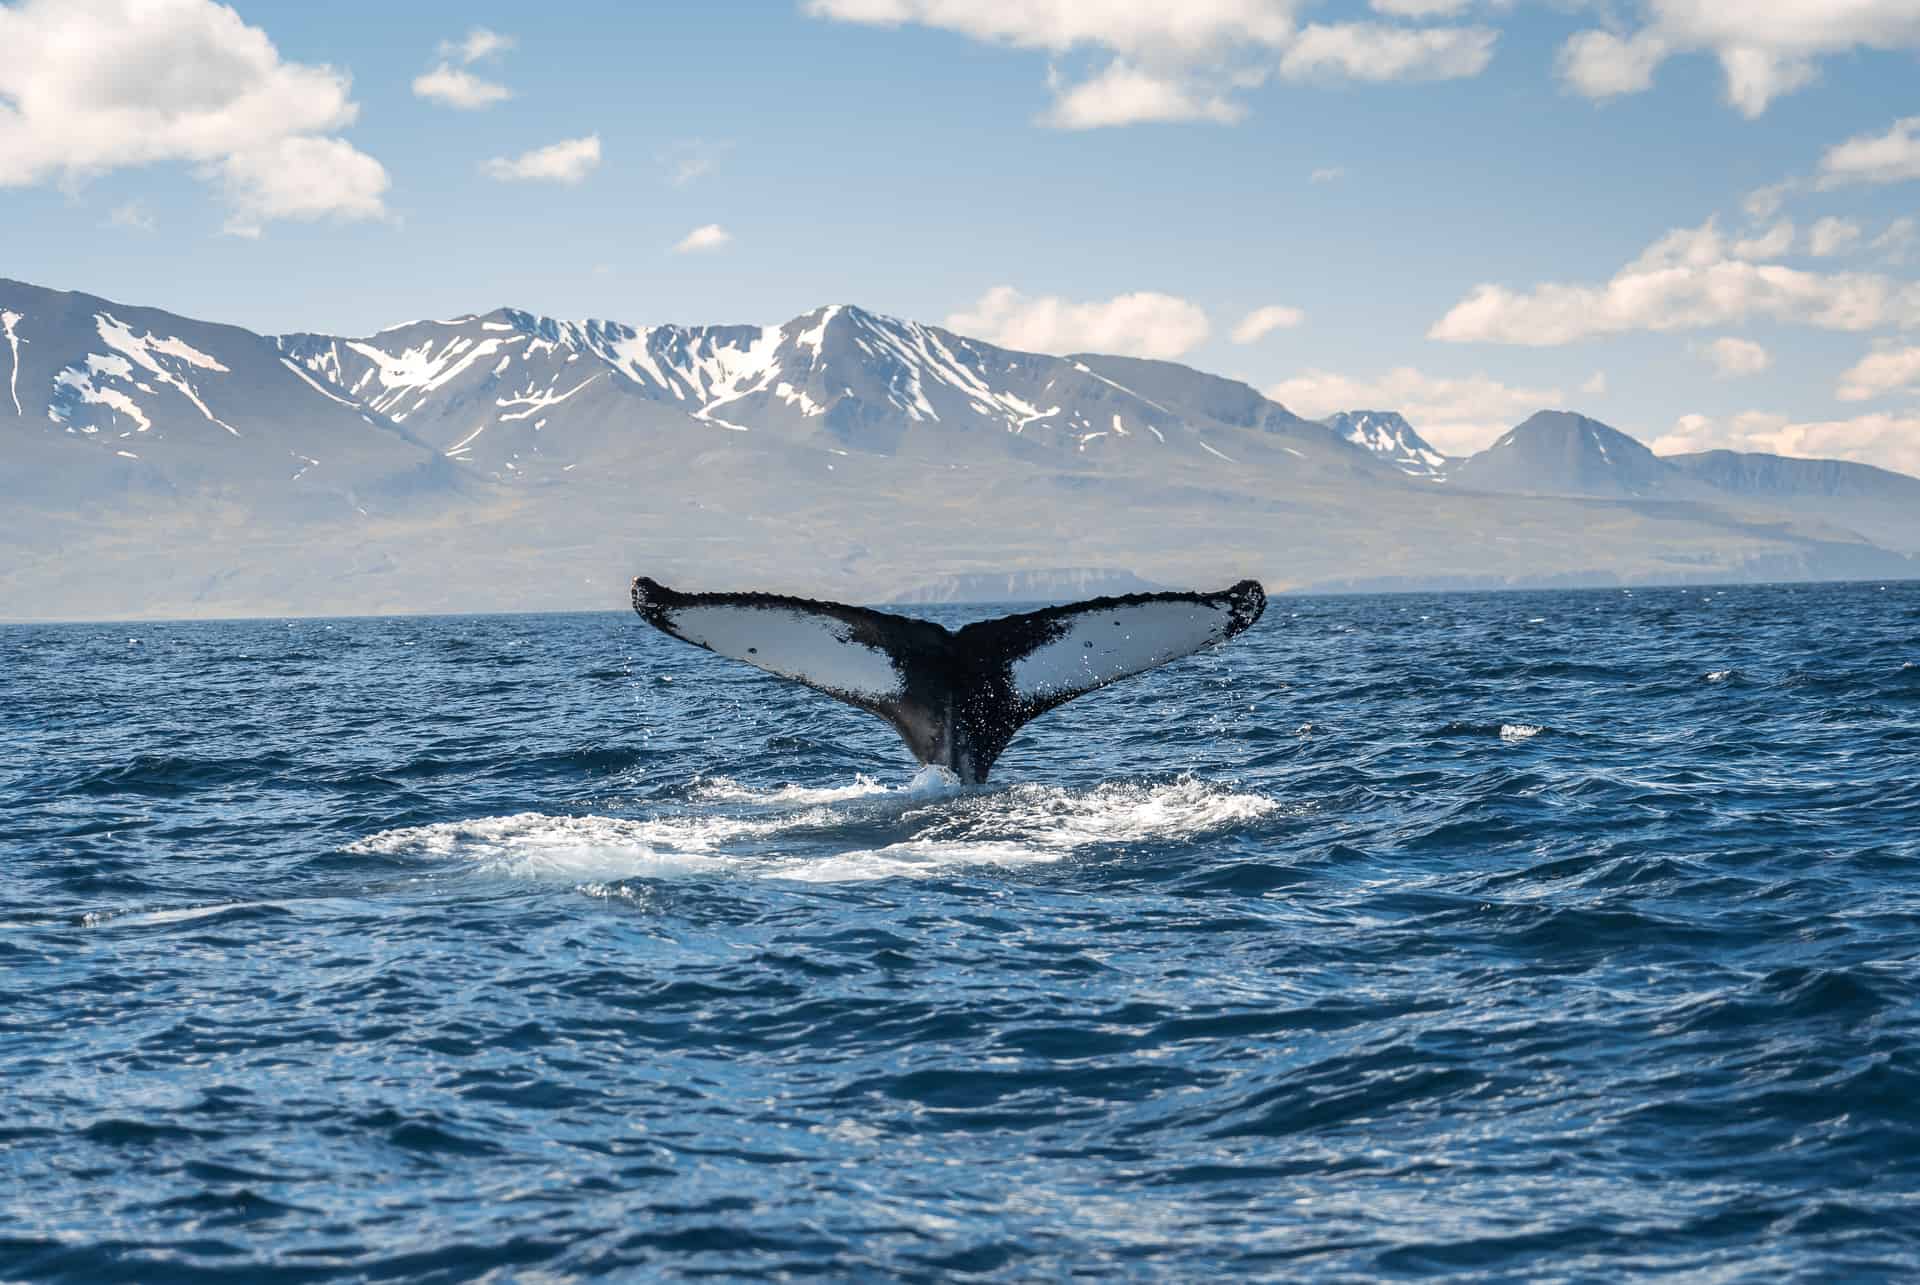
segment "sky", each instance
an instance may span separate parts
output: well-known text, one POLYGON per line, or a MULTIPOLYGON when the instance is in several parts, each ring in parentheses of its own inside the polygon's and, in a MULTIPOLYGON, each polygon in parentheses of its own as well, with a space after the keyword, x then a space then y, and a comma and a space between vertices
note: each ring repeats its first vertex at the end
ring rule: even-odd
POLYGON ((1163 357, 1247 381, 1302 414, 1398 409, 1444 451, 1474 451, 1537 408, 1577 409, 1667 451, 1721 447, 1849 458, 1920 473, 1920 0, 1557 0, 777 0, 725 3, 215 3, 205 0, 9 0, 0 14, 0 275, 271 332, 367 333, 398 322, 513 306, 548 315, 648 323, 778 322, 836 301, 939 324, 1011 347, 1163 357))

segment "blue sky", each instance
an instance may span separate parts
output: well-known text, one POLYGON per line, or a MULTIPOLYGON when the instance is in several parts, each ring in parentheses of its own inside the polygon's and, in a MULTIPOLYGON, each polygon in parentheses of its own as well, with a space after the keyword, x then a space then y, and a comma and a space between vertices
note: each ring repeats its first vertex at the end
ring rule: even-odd
POLYGON ((1920 470, 1920 120, 1920 0, 1777 0, 1762 9, 1692 0, 1552 4, 1479 0, 1189 0, 845 0, 695 5, 211 4, 204 0, 20 0, 0 6, 0 45, 19 51, 0 72, 0 274, 268 330, 366 332, 406 319, 510 306, 632 322, 779 321, 826 302, 851 302, 1049 351, 1090 347, 1168 357, 1248 380, 1308 414, 1361 405, 1403 410, 1447 450, 1472 449, 1540 405, 1578 408, 1667 449, 1723 445, 1849 457, 1920 470), (1277 323, 1249 341, 1242 321, 1261 308, 1277 323))

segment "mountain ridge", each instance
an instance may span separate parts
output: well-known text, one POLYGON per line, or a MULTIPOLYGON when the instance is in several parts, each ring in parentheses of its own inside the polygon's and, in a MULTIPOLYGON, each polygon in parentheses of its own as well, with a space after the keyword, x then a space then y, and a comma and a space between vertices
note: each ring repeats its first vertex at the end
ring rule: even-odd
MULTIPOLYGON (((1727 494, 1681 472, 1691 490, 1571 497, 1528 477, 1506 493, 1473 476, 1494 471, 1447 461, 1439 481, 1231 380, 1174 363, 1110 355, 1025 353, 852 305, 823 306, 776 325, 636 327, 605 319, 571 322, 510 308, 404 323, 361 337, 292 332, 274 337, 85 294, 0 281, 9 400, 0 400, 0 430, 15 468, 1 476, 0 584, 15 614, 73 615, 566 608, 611 601, 637 568, 677 582, 868 600, 989 583, 1045 593, 1092 581, 1069 567, 1170 586, 1257 574, 1277 590, 1355 584, 1582 583, 1911 574, 1901 543, 1912 524, 1891 511, 1876 543, 1845 525, 1846 504, 1727 494)), ((1380 441, 1430 450, 1402 415, 1380 441)))

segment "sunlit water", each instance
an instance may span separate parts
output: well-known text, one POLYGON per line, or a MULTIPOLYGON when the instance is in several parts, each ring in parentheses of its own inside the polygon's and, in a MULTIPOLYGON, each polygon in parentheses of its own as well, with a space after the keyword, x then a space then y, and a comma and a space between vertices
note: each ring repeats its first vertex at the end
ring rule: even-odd
POLYGON ((662 638, 627 614, 5 628, 0 644, 0 1279, 566 1279, 600 1274, 1095 1277, 1480 1275, 1495 1278, 1912 1278, 1920 1254, 1920 585, 1274 600, 1260 626, 1230 646, 1061 708, 1022 733, 982 791, 917 771, 879 721, 662 638))

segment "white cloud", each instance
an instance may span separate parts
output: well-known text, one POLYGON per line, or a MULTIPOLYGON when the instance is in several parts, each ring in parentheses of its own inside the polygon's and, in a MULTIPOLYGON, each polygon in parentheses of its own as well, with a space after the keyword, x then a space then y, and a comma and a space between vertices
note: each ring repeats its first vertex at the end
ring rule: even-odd
POLYGON ((676 187, 684 187, 712 173, 733 145, 730 141, 711 141, 694 138, 675 141, 659 153, 657 158, 667 171, 667 182, 676 187))
POLYGON ((1312 171, 1309 177, 1311 182, 1317 184, 1331 183, 1344 177, 1346 172, 1343 167, 1322 167, 1312 171))
POLYGON ((1626 39, 1605 31, 1594 30, 1579 33, 1569 39, 1561 49, 1558 61, 1560 74, 1576 91, 1589 98, 1600 100, 1627 94, 1643 92, 1652 87, 1654 71, 1669 53, 1665 41, 1650 30, 1626 39))
POLYGON ((1373 11, 1390 16, 1409 18, 1453 17, 1463 13, 1471 7, 1475 0, 1369 0, 1369 6, 1373 11))
MULTIPOLYGON (((1482 27, 1403 27, 1372 22, 1300 27, 1296 13, 1308 0, 933 0, 806 0, 804 11, 813 17, 888 27, 915 24, 955 32, 979 41, 1063 55, 1076 52, 1108 55, 1098 73, 1074 83, 1051 69, 1052 107, 1038 119, 1056 128, 1087 129, 1152 121, 1238 122, 1246 112, 1233 95, 1261 84, 1275 69, 1292 78, 1340 76, 1361 80, 1432 79, 1474 75, 1486 66, 1497 33, 1482 27)), ((1458 11, 1467 0, 1384 0, 1376 7, 1401 15, 1458 11)))
POLYGON ((1299 308, 1280 305, 1269 305, 1251 311, 1232 329, 1231 338, 1236 344, 1251 344, 1275 330, 1297 327, 1305 320, 1305 313, 1299 308))
POLYGON ((734 238, 718 223, 703 225, 692 230, 674 246, 675 253, 688 253, 718 250, 731 242, 734 238))
POLYGON ((1816 220, 1810 231, 1809 250, 1814 257, 1830 257, 1847 251, 1855 247, 1861 239, 1862 231, 1858 224, 1850 220, 1829 216, 1816 220))
POLYGON ((582 138, 565 140, 512 157, 496 157, 484 162, 483 169, 488 176, 503 181, 550 181, 573 185, 581 182, 601 162, 601 145, 597 133, 582 138))
POLYGON ((1750 261, 1762 261, 1776 259, 1788 253, 1793 245, 1795 229, 1792 222, 1783 220, 1762 233, 1733 243, 1731 251, 1732 258, 1750 261))
POLYGON ((1579 391, 1584 394, 1596 397, 1605 396, 1608 391, 1608 379, 1604 371, 1597 371, 1579 386, 1579 391))
POLYGON ((1852 402, 1868 400, 1895 391, 1920 391, 1920 347, 1887 348, 1871 353, 1842 374, 1836 395, 1839 400, 1852 402))
POLYGON ((1196 0, 1172 5, 1160 0, 807 0, 805 11, 812 16, 873 25, 898 26, 913 23, 960 33, 981 41, 1059 52, 1079 46, 1109 48, 1125 58, 1172 56, 1187 61, 1212 56, 1239 44, 1279 45, 1294 33, 1295 0, 1196 0))
POLYGON ((1920 238, 1920 224, 1911 216, 1901 216, 1892 220, 1881 234, 1872 243, 1870 248, 1883 256, 1888 263, 1897 265, 1905 263, 1912 248, 1920 238))
POLYGON ((1736 325, 1758 317, 1834 330, 1857 331, 1888 325, 1920 327, 1920 284, 1868 273, 1816 273, 1738 258, 1710 219, 1700 227, 1671 231, 1607 281, 1598 285, 1546 283, 1521 292, 1496 284, 1479 284, 1428 330, 1428 337, 1451 342, 1491 342, 1551 347, 1595 336, 1642 331, 1666 331, 1736 325))
POLYGON ((456 58, 465 65, 497 56, 514 48, 518 42, 515 37, 499 33, 484 27, 475 27, 460 41, 443 41, 438 48, 442 58, 456 58))
POLYGON ((1821 158, 1819 187, 1831 188, 1854 183, 1888 184, 1920 179, 1920 115, 1898 119, 1886 133, 1878 135, 1861 135, 1829 148, 1821 158))
POLYGON ((1651 84, 1655 68, 1670 56, 1693 52, 1713 53, 1721 66, 1727 101, 1750 119, 1763 113, 1773 100, 1814 81, 1819 57, 1860 49, 1910 50, 1920 46, 1920 8, 1910 0, 1771 0, 1755 4, 1730 4, 1722 0, 1640 0, 1646 24, 1626 36, 1599 30, 1579 32, 1561 48, 1560 72, 1574 90, 1593 98, 1645 91, 1651 84))
POLYGON ((1750 410, 1723 421, 1699 414, 1682 416, 1671 431, 1650 444, 1659 455, 1718 449, 1765 452, 1800 458, 1839 458, 1920 475, 1920 415, 1871 414, 1845 420, 1795 422, 1785 415, 1750 410))
POLYGON ((956 331, 1013 349, 1058 354, 1080 351, 1170 360, 1178 358, 1204 342, 1212 330, 1204 311, 1186 299, 1150 291, 1134 292, 1099 301, 1073 302, 1054 296, 1028 297, 1010 285, 991 288, 968 309, 948 315, 946 325, 956 331))
POLYGON ((1771 357, 1765 347, 1756 342, 1729 336, 1716 339, 1700 350, 1714 366, 1718 377, 1727 378, 1753 375, 1765 371, 1771 364, 1771 357))
POLYGON ((378 194, 387 186, 384 169, 341 139, 317 137, 347 127, 357 116, 347 75, 330 67, 284 62, 264 30, 248 25, 231 9, 207 0, 26 0, 0 9, 0 187, 33 185, 51 179, 77 180, 125 167, 183 161, 247 202, 235 215, 243 221, 272 217, 379 218, 385 213, 378 194), (274 163, 290 163, 323 152, 329 162, 319 176, 268 173, 274 163), (293 185, 303 189, 298 202, 275 199, 293 185))
POLYGON ((514 96, 507 87, 451 65, 451 59, 466 65, 482 60, 495 58, 516 46, 516 38, 476 26, 461 41, 442 41, 439 47, 441 64, 411 82, 414 96, 463 110, 479 110, 514 96))
POLYGON ((1497 33, 1485 27, 1404 28, 1368 23, 1308 26, 1285 49, 1278 64, 1282 77, 1300 81, 1329 75, 1363 81, 1440 80, 1476 77, 1491 60, 1497 33))
POLYGON ((278 219, 310 221, 328 217, 371 219, 384 215, 382 199, 389 182, 384 168, 376 161, 336 138, 288 137, 265 146, 234 154, 221 161, 220 173, 233 213, 224 230, 235 235, 257 237, 264 223, 278 219))
POLYGON ((108 216, 107 226, 123 228, 145 232, 153 231, 156 226, 155 219, 142 201, 134 200, 123 204, 113 209, 108 216))
POLYGON ((1245 109, 1221 96, 1198 91, 1172 78, 1154 75, 1117 59, 1098 75, 1069 88, 1053 78, 1056 97, 1053 107, 1040 118, 1041 123, 1062 129, 1081 130, 1149 122, 1205 120, 1233 124, 1244 117, 1245 109))
POLYGON ((1399 411, 1436 448, 1447 454, 1464 455, 1482 449, 1513 425, 1539 409, 1561 405, 1565 399, 1559 388, 1530 388, 1507 385, 1482 374, 1459 378, 1432 376, 1410 367, 1399 367, 1373 380, 1313 370, 1267 387, 1264 394, 1302 415, 1317 419, 1341 410, 1368 409, 1399 411))
POLYGON ((478 110, 512 97, 512 91, 503 85, 485 80, 467 71, 443 63, 417 78, 411 83, 414 96, 464 110, 478 110))
POLYGON ((1784 204, 1785 198, 1799 188, 1798 180, 1789 179, 1781 182, 1756 189, 1743 199, 1743 209, 1753 220, 1760 221, 1772 218, 1784 204))

